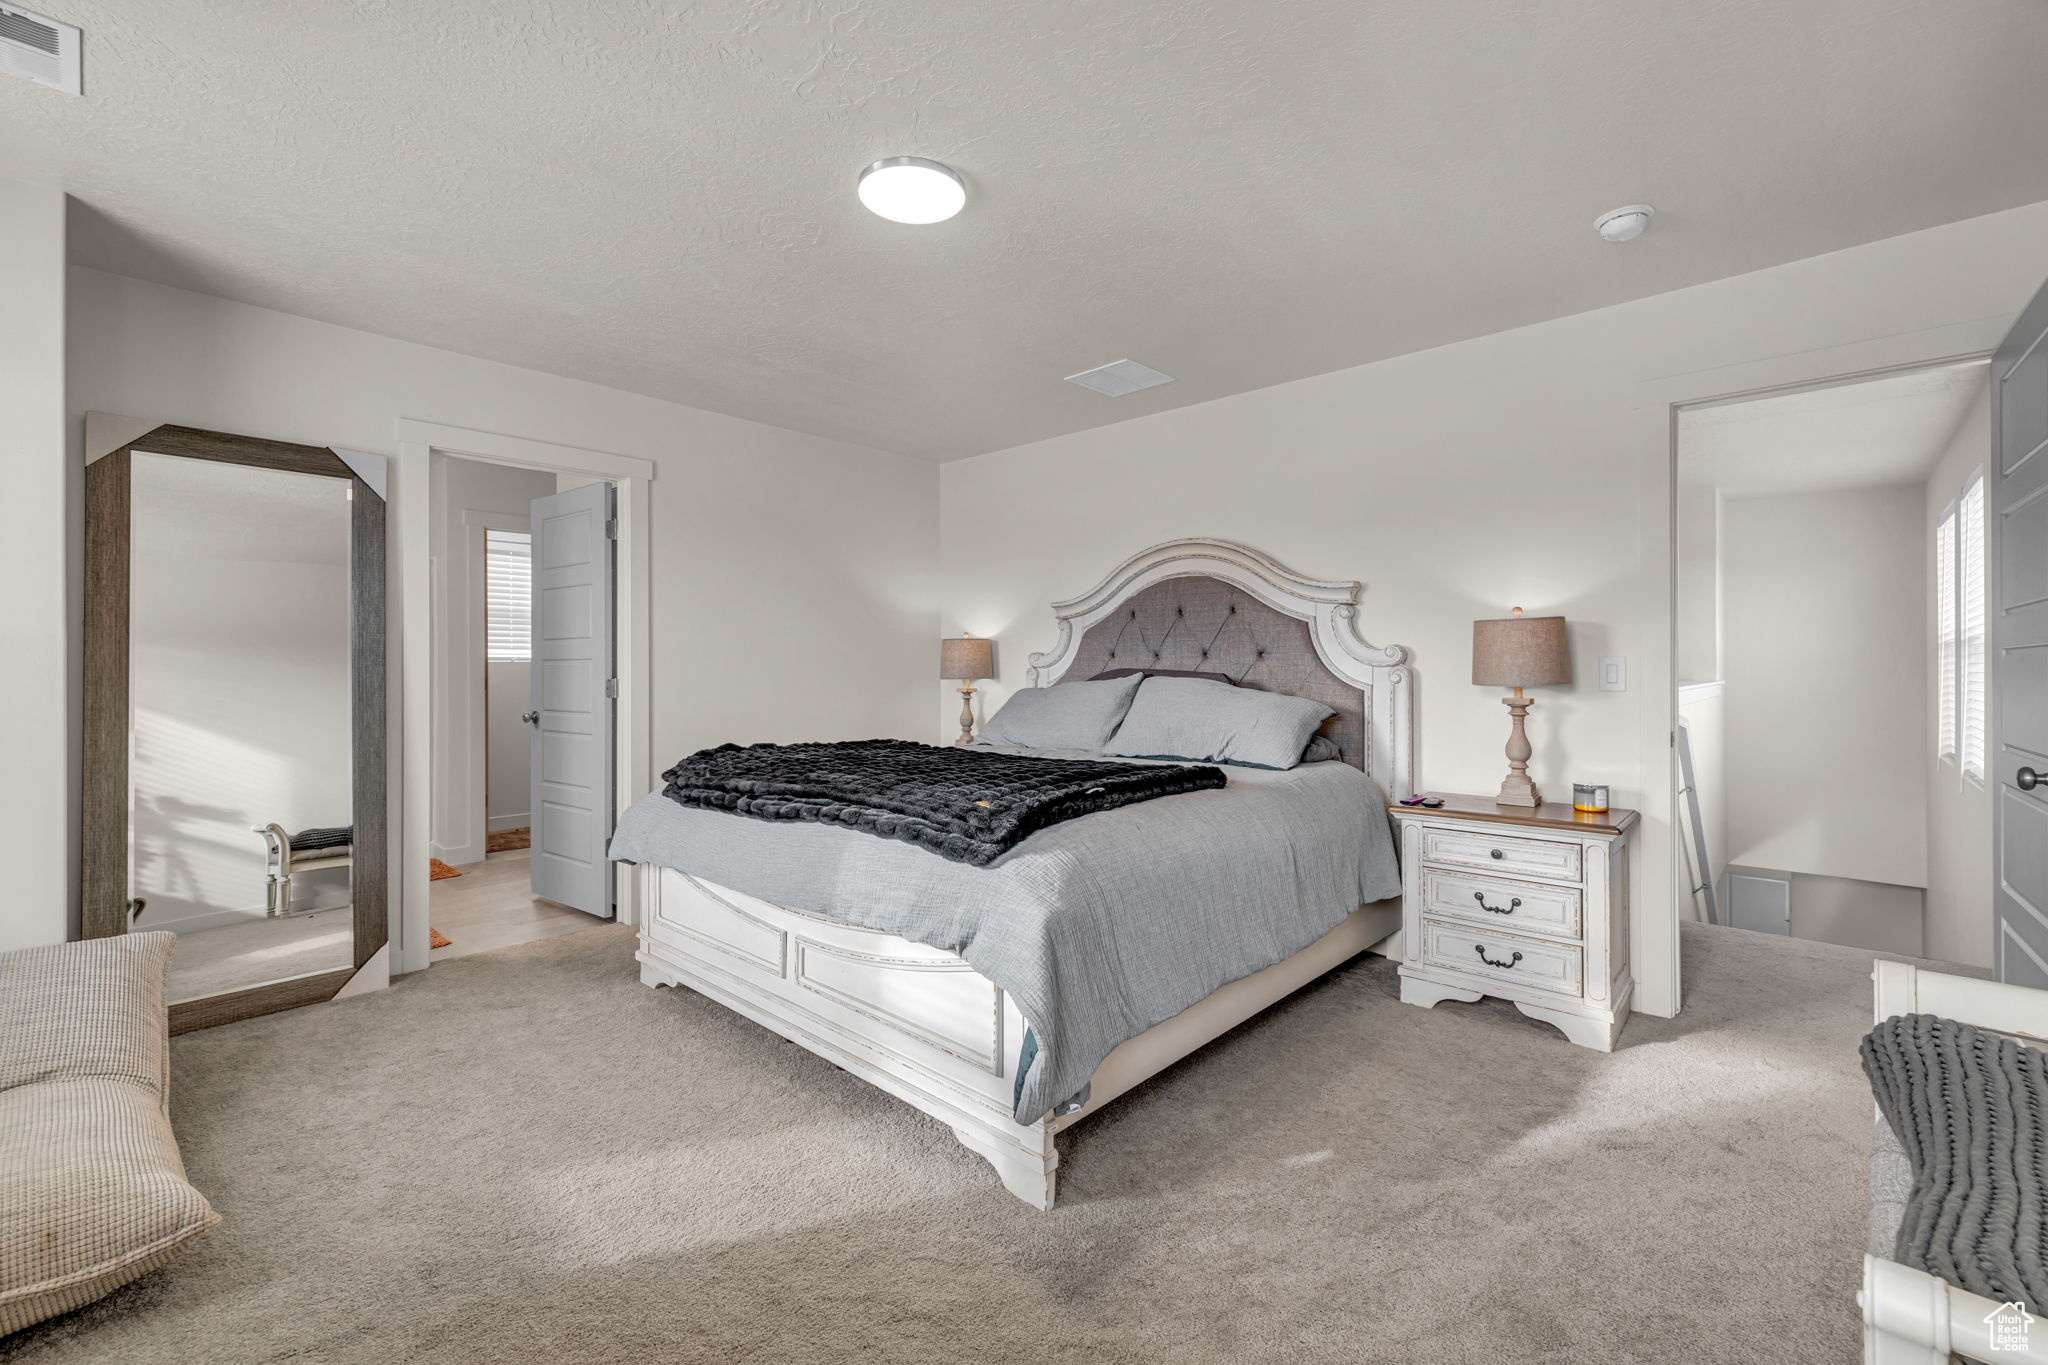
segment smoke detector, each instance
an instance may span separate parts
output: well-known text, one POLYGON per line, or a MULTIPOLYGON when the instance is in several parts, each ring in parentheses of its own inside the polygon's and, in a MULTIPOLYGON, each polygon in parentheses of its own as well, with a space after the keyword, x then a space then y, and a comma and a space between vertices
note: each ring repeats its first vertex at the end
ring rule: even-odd
POLYGON ((81 94, 81 29, 7 4, 0 4, 0 73, 20 77, 75 96, 81 94))
POLYGON ((1172 377, 1128 358, 1064 377, 1066 381, 1109 397, 1116 397, 1175 381, 1172 377))
POLYGON ((1599 216, 1594 223, 1595 230, 1606 241, 1619 243, 1634 240, 1644 233, 1655 211, 1650 205, 1636 204, 1613 209, 1599 216))

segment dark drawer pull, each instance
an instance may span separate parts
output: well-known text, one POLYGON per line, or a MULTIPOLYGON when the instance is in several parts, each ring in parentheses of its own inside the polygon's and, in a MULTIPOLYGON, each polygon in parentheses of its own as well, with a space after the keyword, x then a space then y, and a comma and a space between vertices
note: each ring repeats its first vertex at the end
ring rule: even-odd
POLYGON ((1490 849, 1490 857, 1495 860, 1500 860, 1504 858, 1504 854, 1502 850, 1498 848, 1490 849))
POLYGON ((1512 968, 1522 960, 1523 954, 1519 951, 1514 951, 1508 960, 1497 960, 1487 957, 1484 945, 1475 945, 1475 951, 1482 962, 1491 967, 1498 968, 1512 968))
POLYGON ((1506 907, 1498 907, 1486 904, 1483 892, 1476 891, 1473 896, 1479 904, 1481 909, 1490 913, 1505 915, 1513 913, 1523 903, 1519 897, 1512 898, 1506 907))

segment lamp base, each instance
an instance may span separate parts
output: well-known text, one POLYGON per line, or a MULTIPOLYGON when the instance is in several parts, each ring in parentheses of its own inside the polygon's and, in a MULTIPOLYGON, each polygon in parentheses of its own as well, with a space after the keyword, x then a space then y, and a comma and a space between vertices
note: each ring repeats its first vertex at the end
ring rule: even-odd
POLYGON ((1532 749, 1526 736, 1525 719, 1533 700, 1525 696, 1522 688, 1517 686, 1512 696, 1501 699, 1511 714, 1511 734, 1506 750, 1510 770, 1503 782, 1496 804, 1523 807, 1535 807, 1543 804, 1534 784, 1527 772, 1527 761, 1532 755, 1532 749))
POLYGON ((961 733, 953 742, 954 746, 966 746, 973 742, 973 726, 974 720, 971 699, 976 689, 963 685, 959 690, 963 700, 963 705, 960 719, 961 733))
POLYGON ((1533 782, 1525 773, 1511 773, 1504 780, 1499 794, 1496 799, 1496 804, 1523 807, 1535 807, 1543 804, 1533 782))

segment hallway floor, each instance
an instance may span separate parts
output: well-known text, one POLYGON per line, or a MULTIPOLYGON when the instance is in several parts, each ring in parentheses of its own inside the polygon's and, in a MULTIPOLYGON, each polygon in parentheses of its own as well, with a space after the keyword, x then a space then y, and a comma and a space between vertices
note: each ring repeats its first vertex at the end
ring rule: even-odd
POLYGON ((488 854, 483 862, 460 866, 461 876, 431 883, 431 924, 451 942, 430 952, 433 962, 538 940, 610 922, 532 895, 529 886, 531 849, 520 849, 488 854))

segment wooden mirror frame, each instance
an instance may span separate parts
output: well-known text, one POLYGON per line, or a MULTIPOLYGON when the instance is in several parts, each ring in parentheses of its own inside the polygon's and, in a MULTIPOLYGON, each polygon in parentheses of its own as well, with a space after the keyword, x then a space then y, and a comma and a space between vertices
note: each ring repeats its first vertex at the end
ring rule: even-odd
POLYGON ((130 729, 130 569, 133 451, 346 479, 351 483, 352 911, 353 965, 171 1004, 169 1029, 174 1034, 332 998, 386 944, 389 934, 387 793, 385 499, 330 449, 161 424, 91 460, 85 469, 81 938, 119 935, 129 930, 130 729))

